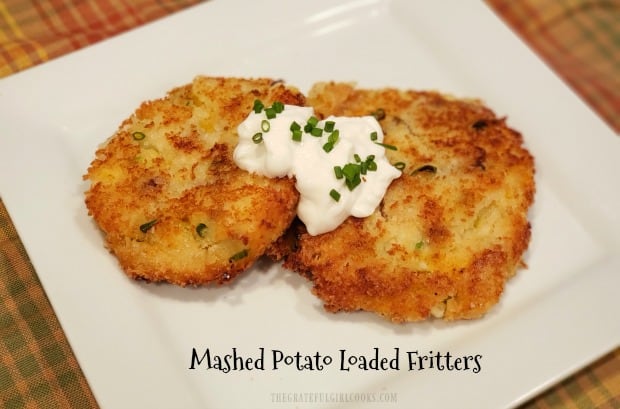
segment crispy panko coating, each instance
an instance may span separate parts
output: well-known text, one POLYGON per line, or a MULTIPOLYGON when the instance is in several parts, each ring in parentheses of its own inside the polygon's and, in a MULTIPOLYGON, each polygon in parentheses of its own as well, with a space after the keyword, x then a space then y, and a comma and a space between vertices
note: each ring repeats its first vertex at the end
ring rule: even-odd
POLYGON ((96 152, 96 156, 84 178, 90 182, 85 201, 89 212, 105 235, 106 246, 115 255, 128 276, 149 281, 165 281, 183 286, 228 282, 251 265, 288 227, 295 215, 298 196, 291 178, 270 179, 243 171, 233 162, 232 155, 237 142, 237 125, 243 121, 252 108, 255 99, 261 99, 266 105, 278 100, 286 104, 303 105, 306 99, 297 89, 270 79, 213 78, 199 76, 192 83, 172 90, 163 98, 143 103, 131 116, 122 123, 116 133, 96 152))
POLYGON ((395 322, 417 321, 435 317, 451 320, 478 318, 498 302, 506 281, 520 266, 530 238, 528 211, 535 193, 533 156, 523 147, 522 135, 506 126, 505 121, 476 100, 459 100, 433 92, 417 92, 392 89, 364 90, 347 83, 318 83, 309 92, 308 100, 319 116, 340 115, 356 116, 372 113, 379 118, 385 134, 385 143, 396 146, 398 150, 386 150, 391 163, 403 162, 405 166, 401 177, 392 182, 380 206, 370 217, 362 219, 350 217, 335 231, 312 237, 301 229, 296 240, 282 240, 274 254, 285 259, 285 267, 299 272, 313 281, 313 291, 323 302, 328 311, 371 311, 395 322))

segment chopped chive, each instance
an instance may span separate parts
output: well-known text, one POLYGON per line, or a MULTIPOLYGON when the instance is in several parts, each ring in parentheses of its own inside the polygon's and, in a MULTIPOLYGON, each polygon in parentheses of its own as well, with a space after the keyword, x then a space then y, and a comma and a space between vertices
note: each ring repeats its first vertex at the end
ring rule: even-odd
POLYGON ((269 119, 273 119, 275 118, 277 114, 276 110, 272 107, 270 107, 265 109, 265 113, 267 118, 269 119))
POLYGON ((207 228, 206 224, 202 223, 199 223, 196 227, 196 232, 200 237, 204 238, 205 231, 207 228))
MULTIPOLYGON (((339 132, 338 130, 334 130, 329 136, 328 138, 328 142, 335 144, 339 139, 339 132)), ((326 131, 328 130, 326 129, 325 129, 326 131)))
POLYGON ((359 155, 358 154, 354 154, 354 158, 357 163, 360 163, 361 161, 361 159, 359 155))
POLYGON ((259 99, 256 99, 254 102, 253 107, 253 111, 257 114, 263 111, 264 105, 259 99))
POLYGON ((134 132, 132 134, 133 139, 137 141, 142 140, 147 136, 142 132, 138 131, 134 132))
POLYGON ((258 144, 262 142, 263 140, 263 136, 260 132, 253 135, 252 140, 255 144, 258 144))
POLYGON ((375 171, 377 170, 377 166, 376 162, 373 161, 375 160, 367 160, 367 167, 369 171, 375 171))
POLYGON ((297 142, 300 142, 302 139, 302 131, 297 129, 292 131, 292 139, 297 142))
POLYGON ((310 133, 314 128, 311 124, 307 123, 306 123, 304 127, 305 128, 303 128, 306 133, 310 133))
POLYGON ((334 166, 334 170, 335 176, 337 179, 342 179, 344 176, 343 172, 342 167, 338 166, 334 166))
POLYGON ((347 163, 342 169, 343 175, 348 179, 352 179, 355 175, 355 174, 359 172, 359 165, 358 165, 351 163, 347 163))
POLYGON ((411 172, 411 175, 421 172, 434 173, 438 172, 437 171, 437 169, 435 166, 431 165, 424 165, 420 167, 411 172))
POLYGON ((378 138, 378 133, 375 131, 373 131, 370 135, 371 142, 372 141, 376 141, 378 138))
POLYGON ((361 176, 360 178, 361 171, 361 167, 359 164, 349 163, 342 168, 342 171, 345 179, 345 183, 350 190, 352 190, 361 183, 361 176))
POLYGON ((361 182, 361 178, 360 173, 356 173, 352 179, 347 179, 345 182, 345 183, 350 191, 354 190, 361 182))
POLYGON ((327 132, 331 132, 334 130, 335 122, 333 121, 326 121, 324 126, 324 130, 327 132))
POLYGON ((262 120, 261 123, 261 128, 263 132, 268 132, 270 129, 270 122, 267 120, 262 120))
POLYGON ((324 147, 322 147, 325 152, 328 153, 334 148, 334 144, 329 142, 326 143, 322 146, 324 147))
POLYGON ((317 137, 318 137, 322 136, 323 130, 323 129, 316 127, 312 129, 310 133, 314 136, 317 137))
POLYGON ((334 189, 331 189, 329 193, 332 198, 337 202, 338 202, 341 196, 339 192, 334 189))
POLYGON ((232 255, 229 259, 230 262, 232 262, 240 260, 248 256, 249 252, 248 253, 248 249, 244 249, 232 255))
POLYGON ((311 125, 314 129, 318 123, 318 119, 314 116, 311 116, 308 120, 307 123, 311 125))
POLYGON ((406 165, 404 162, 397 162, 393 164, 394 167, 401 171, 405 169, 406 165))
POLYGON ((283 103, 279 101, 275 101, 272 105, 272 107, 275 111, 277 113, 281 113, 284 109, 284 105, 283 103))
POLYGON ((397 147, 393 145, 383 143, 375 142, 375 144, 379 145, 385 148, 385 149, 394 150, 394 151, 397 150, 397 147))
POLYGON ((362 162, 360 165, 360 172, 362 175, 366 175, 368 170, 368 162, 362 162))
POLYGON ((294 120, 291 124, 289 129, 292 131, 301 130, 301 126, 295 121, 294 120))
POLYGON ((145 233, 155 225, 158 221, 157 219, 154 219, 150 221, 141 225, 140 226, 139 228, 141 232, 145 233))
POLYGON ((425 246, 423 245, 425 244, 423 240, 421 240, 419 241, 415 244, 415 249, 419 250, 420 249, 425 246))

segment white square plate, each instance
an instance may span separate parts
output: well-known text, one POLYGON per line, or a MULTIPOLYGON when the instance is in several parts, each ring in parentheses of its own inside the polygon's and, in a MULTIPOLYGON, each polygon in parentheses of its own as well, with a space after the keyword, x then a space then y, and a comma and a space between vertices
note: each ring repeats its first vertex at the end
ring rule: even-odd
POLYGON ((215 0, 0 81, 0 192, 96 397, 103 408, 328 407, 502 408, 520 403, 618 345, 620 338, 620 297, 616 296, 620 283, 620 188, 620 139, 529 51, 482 2, 385 0, 253 2, 215 0), (165 285, 147 285, 126 279, 115 259, 103 248, 101 236, 82 203, 86 186, 81 180, 97 148, 143 100, 161 97, 172 87, 188 83, 196 74, 282 78, 306 91, 316 80, 353 80, 366 87, 394 86, 417 89, 435 89, 461 97, 479 97, 522 133, 537 162, 537 196, 531 215, 534 235, 525 260, 529 266, 510 281, 500 303, 483 319, 470 322, 393 325, 367 313, 328 315, 311 293, 308 281, 277 266, 259 265, 229 287, 186 289, 165 285), (265 350, 265 369, 230 371, 190 369, 194 349, 202 355, 207 348, 214 354, 238 353, 251 358, 265 350), (425 355, 480 356, 480 372, 427 368, 408 371, 407 351, 425 355), (348 355, 373 355, 375 350, 389 359, 399 350, 400 368, 383 371, 339 368, 340 349, 348 355), (320 371, 300 370, 292 366, 273 367, 274 353, 331 356, 334 362, 320 371))

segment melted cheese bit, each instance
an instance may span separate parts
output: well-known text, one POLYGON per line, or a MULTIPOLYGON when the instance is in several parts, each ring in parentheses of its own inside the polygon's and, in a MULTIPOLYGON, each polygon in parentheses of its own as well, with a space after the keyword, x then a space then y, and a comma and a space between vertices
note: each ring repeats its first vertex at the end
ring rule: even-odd
POLYGON ((305 225, 309 234, 316 235, 328 232, 334 229, 350 216, 363 218, 371 215, 380 203, 390 183, 401 175, 401 171, 389 163, 385 155, 382 129, 374 116, 354 117, 329 117, 321 121, 315 119, 313 108, 288 105, 264 108, 258 100, 255 108, 238 127, 239 141, 233 156, 235 163, 242 169, 270 177, 296 177, 296 188, 301 195, 296 214, 305 225))

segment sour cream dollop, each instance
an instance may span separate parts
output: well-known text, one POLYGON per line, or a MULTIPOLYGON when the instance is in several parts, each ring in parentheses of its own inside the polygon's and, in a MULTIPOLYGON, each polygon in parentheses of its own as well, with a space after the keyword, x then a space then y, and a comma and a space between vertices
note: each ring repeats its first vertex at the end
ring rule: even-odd
POLYGON ((328 232, 334 229, 350 216, 363 218, 371 215, 380 203, 390 183, 401 175, 401 171, 391 164, 385 156, 385 148, 382 144, 384 136, 381 126, 373 116, 353 117, 339 117, 331 116, 319 122, 315 117, 313 108, 284 105, 273 118, 273 109, 268 114, 267 109, 253 110, 237 128, 239 140, 233 155, 234 162, 242 169, 269 177, 295 177, 297 190, 301 194, 296 214, 305 225, 309 234, 316 235, 328 232))

